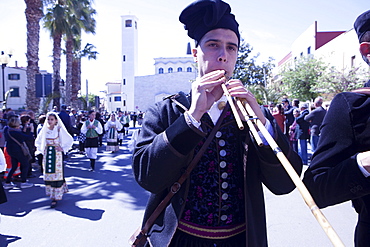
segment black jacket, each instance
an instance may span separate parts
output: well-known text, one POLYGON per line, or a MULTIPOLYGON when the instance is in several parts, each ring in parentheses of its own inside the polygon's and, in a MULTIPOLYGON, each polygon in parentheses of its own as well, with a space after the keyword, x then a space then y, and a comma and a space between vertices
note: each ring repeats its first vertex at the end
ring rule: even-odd
MULTIPOLYGON (((195 147, 203 138, 205 133, 188 123, 182 113, 183 111, 177 104, 168 99, 152 106, 146 113, 143 124, 134 153, 133 162, 133 169, 136 180, 143 188, 151 192, 145 213, 143 224, 147 220, 156 207, 167 194, 171 185, 179 178, 193 157, 195 147)), ((266 222, 262 182, 275 194, 285 194, 291 192, 295 187, 291 180, 269 147, 257 147, 247 134, 247 139, 235 144, 235 148, 243 148, 246 163, 239 162, 244 165, 245 201, 247 229, 246 238, 250 246, 267 246, 266 222)), ((182 214, 182 210, 185 204, 188 187, 187 182, 174 197, 166 209, 157 219, 149 234, 149 238, 153 246, 167 246, 176 230, 178 221, 182 214)), ((301 174, 302 164, 300 158, 291 148, 286 138, 282 133, 267 109, 261 108, 273 125, 276 135, 275 139, 298 173, 301 174)), ((187 108, 189 108, 191 100, 180 92, 175 99, 187 108)))
POLYGON ((296 129, 296 135, 297 139, 309 139, 310 135, 309 134, 309 126, 310 126, 309 122, 305 121, 305 115, 306 117, 309 113, 310 112, 306 109, 301 112, 300 116, 296 118, 296 124, 297 122, 296 129))
POLYGON ((305 116, 304 120, 310 123, 310 130, 311 130, 310 134, 315 136, 319 136, 320 134, 320 128, 324 118, 326 114, 326 110, 321 106, 319 107, 318 107, 305 116))
POLYGON ((317 204, 321 208, 352 200, 355 209, 359 216, 355 238, 356 240, 356 246, 368 246, 370 242, 370 178, 366 178, 359 169, 356 159, 358 152, 370 151, 370 126, 369 122, 370 116, 370 100, 369 95, 347 92, 338 94, 333 100, 323 122, 321 129, 321 134, 317 149, 315 152, 310 166, 305 173, 303 180, 317 204))

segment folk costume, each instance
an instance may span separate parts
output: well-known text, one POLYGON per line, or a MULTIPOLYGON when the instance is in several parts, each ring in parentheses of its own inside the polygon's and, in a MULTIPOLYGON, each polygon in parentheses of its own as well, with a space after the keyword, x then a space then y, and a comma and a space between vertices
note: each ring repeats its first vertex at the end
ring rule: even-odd
POLYGON ((114 119, 116 120, 112 121, 112 119, 108 120, 106 124, 105 125, 105 129, 107 134, 106 139, 107 137, 107 144, 106 151, 110 151, 114 152, 119 150, 118 135, 118 131, 122 129, 123 127, 121 123, 115 118, 114 119))
POLYGON ((46 195, 50 197, 54 201, 58 201, 62 199, 64 193, 68 192, 68 188, 64 176, 63 153, 67 153, 72 146, 73 142, 73 138, 68 132, 63 123, 57 114, 53 112, 49 112, 46 116, 46 120, 44 124, 35 141, 35 145, 37 150, 36 153, 40 153, 43 154, 43 177, 45 185, 46 191, 46 195), (55 116, 57 120, 57 124, 55 125, 53 129, 49 129, 50 125, 48 123, 47 118, 51 115, 55 116), (58 151, 56 147, 61 147, 63 151, 58 151))
POLYGON ((314 154, 311 164, 305 173, 303 181, 311 193, 317 205, 322 208, 351 200, 356 211, 359 215, 355 233, 355 246, 368 246, 370 242, 370 182, 369 177, 365 176, 366 172, 362 171, 364 168, 359 166, 358 161, 358 153, 370 150, 370 128, 369 119, 370 99, 369 95, 365 94, 349 92, 339 94, 333 99, 322 124, 320 138, 317 149, 314 154))
MULTIPOLYGON (((239 130, 230 109, 225 106, 226 116, 222 119, 222 124, 205 153, 187 180, 174 196, 164 212, 157 218, 148 235, 148 240, 151 246, 191 246, 196 243, 231 243, 235 246, 267 246, 266 224, 262 183, 266 185, 272 192, 279 195, 288 193, 294 189, 294 185, 274 154, 270 147, 258 147, 250 136, 246 123, 244 130, 239 130)), ((144 216, 144 223, 180 176, 202 145, 214 126, 214 115, 204 114, 201 120, 201 128, 195 127, 184 111, 190 107, 190 97, 181 92, 171 98, 157 103, 147 111, 134 153, 133 160, 133 169, 136 180, 145 189, 151 192, 144 216)), ((268 118, 278 144, 300 175, 302 164, 298 155, 292 151, 286 138, 267 109, 261 108, 268 118)), ((217 109, 218 101, 210 111, 223 111, 217 109)))
MULTIPOLYGON (((369 123, 370 115, 369 111, 370 107, 370 85, 368 81, 365 85, 366 88, 354 90, 354 92, 346 92, 336 95, 332 101, 321 126, 321 132, 319 141, 310 166, 305 173, 303 180, 315 200, 317 205, 322 208, 347 201, 351 200, 356 211, 359 215, 355 233, 355 246, 369 246, 370 240, 370 174, 365 168, 363 162, 368 163, 370 146, 370 125, 369 123)), ((360 43, 360 51, 365 61, 370 65, 368 59, 369 55, 368 51, 361 50, 368 47, 368 41, 367 35, 370 30, 370 9, 357 17, 354 26, 356 32, 360 43)))
POLYGON ((85 144, 85 151, 87 156, 90 160, 90 169, 91 171, 95 169, 95 161, 97 158, 97 154, 99 142, 99 135, 103 133, 103 128, 100 122, 95 119, 93 120, 87 119, 81 128, 81 132, 85 134, 86 135, 85 144), (88 128, 88 126, 95 126, 95 128, 88 128))

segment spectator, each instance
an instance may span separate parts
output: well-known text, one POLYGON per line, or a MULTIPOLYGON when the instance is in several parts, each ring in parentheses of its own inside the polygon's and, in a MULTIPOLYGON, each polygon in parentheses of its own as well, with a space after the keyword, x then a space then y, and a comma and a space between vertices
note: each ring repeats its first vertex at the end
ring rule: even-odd
POLYGON ((296 119, 300 116, 300 112, 298 108, 296 108, 293 110, 293 114, 295 118, 295 120, 291 126, 289 128, 290 142, 292 143, 292 147, 295 152, 298 153, 298 142, 296 129, 297 125, 296 119))
POLYGON ((65 127, 70 134, 72 136, 73 136, 73 132, 70 119, 69 113, 67 113, 67 106, 64 104, 61 105, 61 110, 58 115, 61 120, 63 123, 65 127))
POLYGON ((29 151, 32 158, 29 162, 30 162, 30 168, 28 172, 28 177, 35 177, 32 173, 32 163, 36 161, 35 158, 35 143, 34 145, 35 139, 35 133, 34 126, 31 122, 31 119, 29 115, 23 115, 20 117, 21 123, 21 128, 23 132, 29 133, 33 136, 32 140, 26 140, 25 142, 27 145, 29 151))
POLYGON ((21 131, 20 126, 21 122, 19 118, 14 116, 9 119, 8 124, 9 128, 6 128, 4 132, 5 135, 7 151, 11 158, 12 167, 6 179, 4 187, 6 189, 11 189, 15 186, 11 181, 13 173, 15 172, 18 166, 18 162, 20 163, 21 175, 21 181, 20 188, 28 188, 34 185, 31 183, 27 182, 27 178, 28 172, 30 168, 30 164, 28 158, 24 154, 22 150, 20 145, 27 140, 33 140, 33 134, 29 132, 25 132, 21 131))
POLYGON ((322 97, 317 97, 314 102, 315 109, 312 111, 305 117, 305 121, 309 122, 310 124, 310 140, 311 148, 312 152, 315 152, 320 135, 320 128, 324 118, 326 114, 326 110, 322 107, 323 100, 322 97))
POLYGON ((303 164, 306 165, 308 164, 308 156, 307 147, 309 136, 309 123, 303 119, 309 114, 308 108, 308 104, 306 103, 301 103, 300 106, 300 116, 296 118, 296 124, 297 122, 296 129, 296 136, 298 140, 298 152, 300 156, 302 159, 303 164))
POLYGON ((272 114, 281 130, 283 133, 285 130, 285 116, 283 106, 280 104, 278 104, 274 109, 272 114))

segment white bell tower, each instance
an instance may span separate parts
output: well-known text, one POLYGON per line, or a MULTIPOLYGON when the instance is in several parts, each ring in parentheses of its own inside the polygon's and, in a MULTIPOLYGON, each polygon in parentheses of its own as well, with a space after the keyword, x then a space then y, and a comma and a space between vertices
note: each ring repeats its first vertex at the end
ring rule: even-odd
POLYGON ((122 52, 121 56, 122 70, 122 85, 121 89, 122 97, 121 96, 122 104, 122 111, 137 111, 134 101, 135 83, 135 76, 137 75, 138 63, 138 18, 133 15, 121 15, 122 25, 122 52))

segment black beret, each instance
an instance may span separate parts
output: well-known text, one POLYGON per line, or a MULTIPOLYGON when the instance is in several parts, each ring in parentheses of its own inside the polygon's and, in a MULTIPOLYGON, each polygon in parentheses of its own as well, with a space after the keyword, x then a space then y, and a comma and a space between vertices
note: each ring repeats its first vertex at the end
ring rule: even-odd
POLYGON ((194 39, 197 47, 202 37, 208 32, 212 30, 220 28, 229 29, 235 32, 240 43, 240 36, 238 28, 238 24, 233 14, 231 14, 231 10, 230 5, 220 0, 197 0, 185 8, 180 15, 179 20, 185 25, 185 29, 188 30, 188 36, 194 39))
POLYGON ((360 41, 363 35, 368 31, 370 31, 370 10, 369 10, 358 16, 354 24, 354 28, 358 36, 359 41, 360 41))

